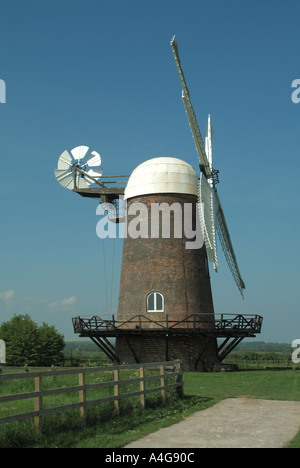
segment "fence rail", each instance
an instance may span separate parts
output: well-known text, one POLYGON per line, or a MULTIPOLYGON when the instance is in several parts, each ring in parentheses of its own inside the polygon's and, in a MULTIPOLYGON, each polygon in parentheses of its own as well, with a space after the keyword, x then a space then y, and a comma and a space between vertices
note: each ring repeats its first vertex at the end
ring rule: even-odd
POLYGON ((4 395, 0 395, 0 404, 10 402, 34 398, 34 411, 0 418, 0 424, 14 422, 33 418, 37 429, 41 430, 43 416, 60 412, 72 409, 79 409, 80 417, 83 423, 86 421, 86 415, 87 407, 113 401, 115 413, 119 413, 120 400, 130 398, 136 396, 140 396, 140 404, 144 410, 146 403, 146 395, 155 392, 161 392, 164 403, 167 398, 167 390, 171 389, 175 389, 179 394, 183 394, 183 384, 181 366, 181 361, 171 361, 169 362, 147 363, 133 365, 96 367, 92 368, 68 369, 47 371, 29 372, 17 374, 4 374, 0 375, 0 383, 11 380, 34 379, 34 391, 23 393, 4 395), (43 390, 43 378, 78 374, 78 385, 67 387, 43 390), (78 392, 78 402, 56 407, 47 408, 43 408, 43 399, 48 396, 71 392, 78 392), (86 384, 86 375, 92 373, 105 372, 113 372, 113 380, 107 382, 93 383, 86 384), (88 390, 95 389, 104 388, 107 387, 113 387, 114 395, 88 400, 86 396, 88 390), (120 385, 139 383, 139 390, 125 394, 120 393, 120 385), (120 378, 120 371, 139 369, 139 377, 130 378, 124 379, 120 378), (145 382, 160 379, 160 386, 146 389, 145 382), (146 369, 150 370, 159 369, 159 373, 152 375, 145 375, 146 369), (167 383, 166 378, 174 377, 174 383, 167 383))
POLYGON ((222 364, 236 364, 240 370, 259 369, 263 370, 276 369, 278 370, 283 369, 291 369, 295 370, 300 369, 300 365, 293 362, 292 359, 284 358, 280 359, 262 358, 244 358, 235 356, 230 358, 230 357, 223 360, 222 364))

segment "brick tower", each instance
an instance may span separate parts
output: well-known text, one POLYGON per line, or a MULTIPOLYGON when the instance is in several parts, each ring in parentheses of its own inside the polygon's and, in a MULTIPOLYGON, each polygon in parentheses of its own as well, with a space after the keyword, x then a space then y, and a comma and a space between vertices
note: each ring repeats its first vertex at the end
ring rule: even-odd
POLYGON ((193 168, 184 161, 174 158, 154 158, 138 166, 130 176, 125 192, 127 203, 127 236, 124 240, 118 311, 118 323, 124 322, 123 329, 129 332, 116 338, 116 352, 122 362, 149 362, 182 359, 184 370, 209 370, 219 362, 216 338, 208 332, 214 328, 214 313, 207 257, 206 251, 197 220, 197 190, 198 178, 193 168), (139 328, 144 332, 139 334, 139 328))

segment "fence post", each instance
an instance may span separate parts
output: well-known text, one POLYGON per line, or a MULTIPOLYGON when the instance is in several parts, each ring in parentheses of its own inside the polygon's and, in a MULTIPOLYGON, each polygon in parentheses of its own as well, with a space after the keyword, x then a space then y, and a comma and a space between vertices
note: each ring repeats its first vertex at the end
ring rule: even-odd
POLYGON ((36 428, 39 432, 41 431, 42 423, 42 418, 41 414, 42 408, 42 375, 41 375, 35 378, 35 391, 37 395, 34 400, 34 410, 38 412, 39 413, 34 419, 34 423, 36 428))
POLYGON ((163 401, 163 403, 166 403, 166 395, 165 384, 164 369, 164 365, 161 365, 160 368, 160 374, 161 376, 160 381, 162 389, 161 392, 162 397, 163 401))
POLYGON ((183 397, 184 392, 183 391, 183 381, 181 367, 181 363, 179 360, 178 364, 175 365, 175 372, 177 372, 176 380, 176 384, 177 383, 181 384, 177 387, 176 386, 176 391, 179 397, 183 397))
POLYGON ((145 409, 145 383, 144 379, 145 375, 144 369, 142 366, 139 370, 139 374, 141 379, 142 379, 140 382, 140 391, 143 392, 140 397, 141 405, 142 409, 145 409))
POLYGON ((82 423, 85 424, 86 422, 86 408, 85 404, 86 400, 86 392, 85 385, 86 381, 85 376, 85 372, 81 372, 78 374, 79 380, 79 386, 84 387, 82 390, 79 390, 79 403, 83 404, 82 405, 79 410, 82 423))
MULTIPOLYGON (((117 369, 115 370, 114 371, 114 383, 115 381, 114 388, 114 396, 117 397, 119 396, 119 383, 120 371, 121 370, 117 369)), ((114 402, 114 408, 117 415, 119 415, 120 411, 119 404, 119 399, 115 399, 114 402)))

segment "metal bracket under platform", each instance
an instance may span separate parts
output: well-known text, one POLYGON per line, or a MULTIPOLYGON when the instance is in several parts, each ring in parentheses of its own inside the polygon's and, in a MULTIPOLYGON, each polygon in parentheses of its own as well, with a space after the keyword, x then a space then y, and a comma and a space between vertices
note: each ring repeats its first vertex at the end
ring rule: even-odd
POLYGON ((260 315, 245 315, 221 314, 218 316, 212 316, 212 314, 192 314, 181 320, 174 320, 174 315, 172 315, 173 320, 170 320, 167 313, 164 320, 151 320, 149 317, 139 314, 126 321, 116 321, 113 315, 112 320, 105 320, 97 316, 89 318, 76 317, 72 319, 73 322, 74 332, 80 334, 80 337, 88 337, 113 361, 119 363, 120 359, 113 344, 107 339, 122 336, 126 337, 142 335, 179 336, 185 335, 194 336, 202 336, 220 338, 224 338, 223 342, 219 345, 218 350, 220 362, 246 337, 255 337, 261 330, 263 319, 260 315))

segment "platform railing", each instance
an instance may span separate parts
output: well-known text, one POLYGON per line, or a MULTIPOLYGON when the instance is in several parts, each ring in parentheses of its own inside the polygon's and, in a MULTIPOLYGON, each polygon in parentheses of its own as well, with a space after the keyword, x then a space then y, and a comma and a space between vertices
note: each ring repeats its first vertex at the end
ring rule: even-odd
POLYGON ((176 329, 189 329, 196 330, 198 329, 214 331, 218 334, 226 331, 239 332, 260 333, 263 319, 260 315, 224 314, 215 315, 209 314, 192 314, 184 318, 178 320, 174 319, 174 315, 166 314, 163 320, 153 319, 141 314, 137 314, 124 321, 120 320, 116 320, 113 315, 111 320, 106 320, 96 315, 90 318, 74 317, 73 322, 74 332, 83 334, 103 332, 112 333, 112 335, 119 330, 126 330, 133 329, 137 331, 154 330, 163 330, 167 332, 176 329))

